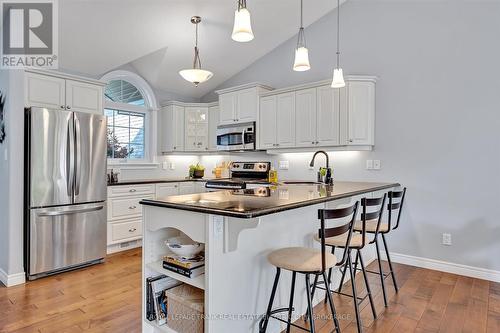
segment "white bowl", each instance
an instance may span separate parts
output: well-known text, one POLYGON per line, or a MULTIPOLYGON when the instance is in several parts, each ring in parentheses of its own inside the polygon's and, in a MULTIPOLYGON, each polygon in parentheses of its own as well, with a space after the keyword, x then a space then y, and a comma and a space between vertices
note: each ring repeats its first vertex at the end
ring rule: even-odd
POLYGON ((193 241, 188 237, 180 236, 178 237, 170 238, 165 241, 166 246, 175 254, 187 258, 193 258, 204 249, 204 244, 193 241))

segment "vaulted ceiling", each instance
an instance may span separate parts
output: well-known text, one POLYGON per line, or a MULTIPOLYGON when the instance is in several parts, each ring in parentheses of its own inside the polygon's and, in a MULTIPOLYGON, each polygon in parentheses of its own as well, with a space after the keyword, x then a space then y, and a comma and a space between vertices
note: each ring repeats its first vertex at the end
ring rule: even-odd
MULTIPOLYGON (((248 43, 237 43, 230 38, 237 0, 59 0, 59 38, 60 68, 99 77, 107 72, 122 66, 131 66, 156 89, 194 98, 201 97, 297 33, 299 22, 299 0, 246 0, 252 15, 252 23, 255 39, 248 43), (194 39, 194 27, 189 21, 192 15, 199 15, 203 20, 199 28, 199 43, 202 65, 216 74, 212 79, 196 88, 179 76, 178 71, 192 66, 194 39)), ((304 22, 306 27, 336 7, 336 0, 304 0, 304 22)))

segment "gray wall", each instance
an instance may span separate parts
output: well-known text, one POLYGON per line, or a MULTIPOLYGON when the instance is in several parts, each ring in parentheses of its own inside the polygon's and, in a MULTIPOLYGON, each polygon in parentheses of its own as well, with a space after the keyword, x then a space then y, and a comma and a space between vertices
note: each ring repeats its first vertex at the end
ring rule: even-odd
MULTIPOLYGON (((500 142, 500 46, 497 41, 500 28, 500 1, 413 1, 351 0, 342 6, 342 66, 347 74, 369 74, 378 76, 376 111, 376 146, 374 152, 338 153, 333 157, 336 178, 347 180, 396 180, 408 187, 407 204, 401 227, 391 237, 390 244, 393 252, 491 269, 500 270, 500 257, 491 254, 500 253, 500 227, 497 209, 500 199, 500 159, 498 146, 500 142), (382 160, 382 171, 363 170, 367 158, 382 160), (440 245, 442 232, 452 232, 453 246, 440 245)), ((223 84, 220 89, 257 80, 278 88, 328 78, 334 65, 336 12, 329 14, 306 29, 306 36, 311 58, 312 69, 304 74, 291 71, 295 38, 288 41, 223 84)), ((292 154, 276 158, 290 160, 295 170, 282 173, 288 177, 311 176, 306 164, 311 154, 292 154)), ((205 101, 214 100, 214 93, 204 96, 205 101)))
MULTIPOLYGON (((0 144, 0 230, 3 230, 0 234, 0 269, 7 273, 8 259, 8 242, 9 218, 8 220, 9 212, 9 168, 8 161, 5 161, 4 156, 10 136, 8 125, 7 127, 7 133, 8 135, 6 141, 2 144, 0 144)), ((7 71, 0 71, 0 91, 5 96, 9 94, 8 81, 9 76, 7 71)), ((4 110, 5 113, 9 107, 9 99, 6 97, 6 104, 4 110)), ((7 115, 5 120, 8 120, 7 115)))

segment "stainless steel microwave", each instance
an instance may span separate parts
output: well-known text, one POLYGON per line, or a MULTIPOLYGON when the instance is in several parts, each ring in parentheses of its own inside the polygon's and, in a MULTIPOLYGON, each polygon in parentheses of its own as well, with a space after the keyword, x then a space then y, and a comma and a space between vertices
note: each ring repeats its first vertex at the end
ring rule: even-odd
POLYGON ((221 125, 217 127, 217 149, 223 151, 231 151, 256 150, 256 122, 247 122, 249 123, 244 123, 225 125, 221 125))

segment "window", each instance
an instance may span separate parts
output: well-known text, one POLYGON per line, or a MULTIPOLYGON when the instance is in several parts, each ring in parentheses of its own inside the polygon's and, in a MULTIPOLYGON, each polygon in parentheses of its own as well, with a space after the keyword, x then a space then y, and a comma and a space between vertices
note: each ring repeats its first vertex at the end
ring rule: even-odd
POLYGON ((157 142, 155 125, 156 121, 156 112, 151 112, 158 110, 157 100, 152 89, 144 79, 135 73, 122 70, 116 70, 106 74, 100 79, 108 83, 105 88, 105 114, 107 118, 107 153, 109 165, 118 164, 125 166, 136 167, 132 165, 154 164, 154 154, 157 142))
POLYGON ((109 109, 105 109, 105 113, 107 118, 107 154, 108 158, 117 158, 121 159, 125 158, 132 159, 145 159, 145 113, 109 109))

